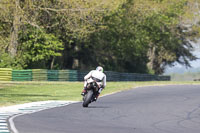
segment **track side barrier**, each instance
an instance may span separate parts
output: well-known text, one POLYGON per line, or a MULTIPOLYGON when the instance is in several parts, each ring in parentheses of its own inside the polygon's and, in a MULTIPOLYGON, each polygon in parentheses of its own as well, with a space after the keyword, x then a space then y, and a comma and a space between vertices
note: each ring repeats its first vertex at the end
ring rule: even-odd
MULTIPOLYGON (((53 70, 39 69, 19 70, 14 70, 7 68, 0 68, 0 81, 44 81, 82 81, 84 80, 84 76, 90 71, 64 70, 53 70)), ((107 81, 170 81, 171 79, 171 77, 169 76, 155 75, 148 74, 130 73, 124 73, 109 71, 105 71, 105 73, 107 77, 107 81)))
POLYGON ((32 81, 32 70, 12 70, 12 81, 32 81))
POLYGON ((0 68, 0 81, 11 81, 12 79, 12 69, 10 68, 0 68))

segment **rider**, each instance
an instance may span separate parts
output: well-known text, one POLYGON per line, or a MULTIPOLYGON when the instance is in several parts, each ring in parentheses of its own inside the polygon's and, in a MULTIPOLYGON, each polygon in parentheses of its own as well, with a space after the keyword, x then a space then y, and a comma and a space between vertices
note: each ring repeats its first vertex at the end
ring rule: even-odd
POLYGON ((95 79, 99 80, 99 83, 97 80, 97 82, 100 86, 100 88, 98 92, 98 94, 96 98, 98 98, 98 97, 101 92, 106 86, 106 76, 103 72, 103 68, 100 66, 99 66, 95 69, 97 70, 93 70, 88 73, 84 78, 85 82, 84 80, 84 86, 83 90, 81 94, 82 95, 84 96, 86 92, 87 80, 88 79, 92 77, 93 78, 97 78, 95 79))

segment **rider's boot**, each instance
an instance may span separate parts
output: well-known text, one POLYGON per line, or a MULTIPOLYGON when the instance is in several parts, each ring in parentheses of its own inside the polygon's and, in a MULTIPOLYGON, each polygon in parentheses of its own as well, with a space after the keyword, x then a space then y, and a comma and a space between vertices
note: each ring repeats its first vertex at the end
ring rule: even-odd
POLYGON ((98 101, 97 100, 100 94, 99 92, 94 99, 94 101, 98 101))
POLYGON ((86 92, 86 89, 84 87, 81 94, 83 96, 85 96, 86 92))

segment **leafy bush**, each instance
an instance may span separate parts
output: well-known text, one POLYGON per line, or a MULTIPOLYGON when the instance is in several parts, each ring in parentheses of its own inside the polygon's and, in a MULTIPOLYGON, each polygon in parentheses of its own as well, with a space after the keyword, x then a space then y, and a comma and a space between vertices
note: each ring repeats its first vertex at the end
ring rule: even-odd
POLYGON ((42 66, 38 64, 44 64, 49 60, 53 60, 54 57, 61 56, 61 53, 59 53, 63 50, 63 46, 62 43, 57 37, 52 34, 49 34, 44 31, 46 30, 31 27, 29 26, 28 25, 24 31, 20 33, 20 41, 21 45, 19 49, 20 52, 22 52, 18 54, 26 61, 27 66, 34 66, 35 63, 39 65, 36 67, 40 67, 42 66))
POLYGON ((4 52, 0 52, 0 68, 7 68, 22 69, 24 65, 24 63, 23 62, 18 59, 20 58, 16 59, 18 58, 11 58, 10 55, 4 52))

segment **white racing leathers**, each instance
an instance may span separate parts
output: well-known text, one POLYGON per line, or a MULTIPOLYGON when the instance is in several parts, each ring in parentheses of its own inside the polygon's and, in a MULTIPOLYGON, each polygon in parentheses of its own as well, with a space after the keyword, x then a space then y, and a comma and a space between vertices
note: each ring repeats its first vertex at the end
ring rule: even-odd
POLYGON ((100 86, 99 93, 101 93, 102 89, 106 87, 106 75, 105 74, 101 72, 96 70, 93 70, 89 72, 84 78, 85 82, 84 83, 84 88, 86 88, 87 84, 87 79, 91 78, 92 77, 97 79, 101 82, 97 82, 97 84, 100 86))

